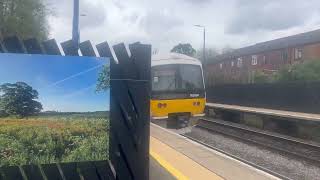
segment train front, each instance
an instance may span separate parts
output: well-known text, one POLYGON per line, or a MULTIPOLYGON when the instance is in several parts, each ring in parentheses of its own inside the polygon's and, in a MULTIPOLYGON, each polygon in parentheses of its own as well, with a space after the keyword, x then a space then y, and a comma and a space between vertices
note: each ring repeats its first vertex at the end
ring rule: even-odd
POLYGON ((203 116, 206 101, 205 98, 205 91, 202 68, 201 62, 194 58, 188 56, 172 53, 164 57, 154 57, 152 61, 152 80, 151 109, 152 120, 157 123, 165 123, 167 127, 182 128, 192 124, 193 117, 203 116))

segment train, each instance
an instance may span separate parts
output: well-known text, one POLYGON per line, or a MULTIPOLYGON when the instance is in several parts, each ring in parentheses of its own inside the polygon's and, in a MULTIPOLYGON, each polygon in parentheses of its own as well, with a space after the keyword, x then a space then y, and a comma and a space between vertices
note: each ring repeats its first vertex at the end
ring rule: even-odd
POLYGON ((150 112, 152 121, 156 123, 165 124, 167 127, 180 128, 186 127, 192 124, 195 117, 204 116, 204 112, 206 101, 205 85, 204 80, 202 64, 200 60, 186 55, 175 53, 169 53, 167 54, 156 54, 152 56, 151 67, 151 89, 150 112))

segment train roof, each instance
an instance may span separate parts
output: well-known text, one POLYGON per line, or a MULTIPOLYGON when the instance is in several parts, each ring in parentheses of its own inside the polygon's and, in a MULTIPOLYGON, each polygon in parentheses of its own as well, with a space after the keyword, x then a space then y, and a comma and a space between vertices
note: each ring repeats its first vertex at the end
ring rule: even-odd
POLYGON ((165 54, 158 54, 152 55, 151 67, 152 66, 164 65, 171 64, 185 64, 200 65, 201 67, 201 61, 195 58, 185 55, 177 53, 169 53, 165 54))

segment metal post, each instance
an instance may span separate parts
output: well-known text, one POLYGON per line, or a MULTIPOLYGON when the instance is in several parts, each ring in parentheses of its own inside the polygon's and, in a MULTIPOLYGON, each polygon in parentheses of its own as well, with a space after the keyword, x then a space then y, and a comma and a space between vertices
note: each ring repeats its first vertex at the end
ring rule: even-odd
POLYGON ((205 46, 206 40, 206 30, 204 26, 203 25, 204 30, 203 28, 204 33, 203 31, 204 35, 203 33, 204 38, 203 36, 204 39, 203 40, 203 62, 206 62, 206 44, 205 46))
POLYGON ((74 5, 73 22, 72 39, 72 40, 78 50, 80 42, 80 38, 79 21, 79 0, 74 0, 74 5))
POLYGON ((206 51, 206 44, 205 46, 206 40, 206 31, 205 26, 201 25, 193 25, 197 27, 203 28, 203 63, 205 63, 206 59, 206 53, 205 55, 206 51))

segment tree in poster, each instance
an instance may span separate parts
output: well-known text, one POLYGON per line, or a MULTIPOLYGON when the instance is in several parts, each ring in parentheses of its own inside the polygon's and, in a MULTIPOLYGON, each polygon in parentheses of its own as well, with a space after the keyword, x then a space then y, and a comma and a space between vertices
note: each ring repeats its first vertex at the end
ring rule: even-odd
POLYGON ((99 92, 107 91, 108 88, 109 90, 110 84, 110 67, 108 65, 104 65, 102 69, 99 74, 97 82, 96 91, 99 92))
POLYGON ((38 99, 38 92, 30 86, 27 84, 23 82, 16 82, 18 83, 10 84, 12 83, 7 83, 0 85, 0 101, 2 112, 8 115, 14 115, 19 117, 22 118, 38 114, 42 109, 42 104, 39 102, 35 100, 38 99))

